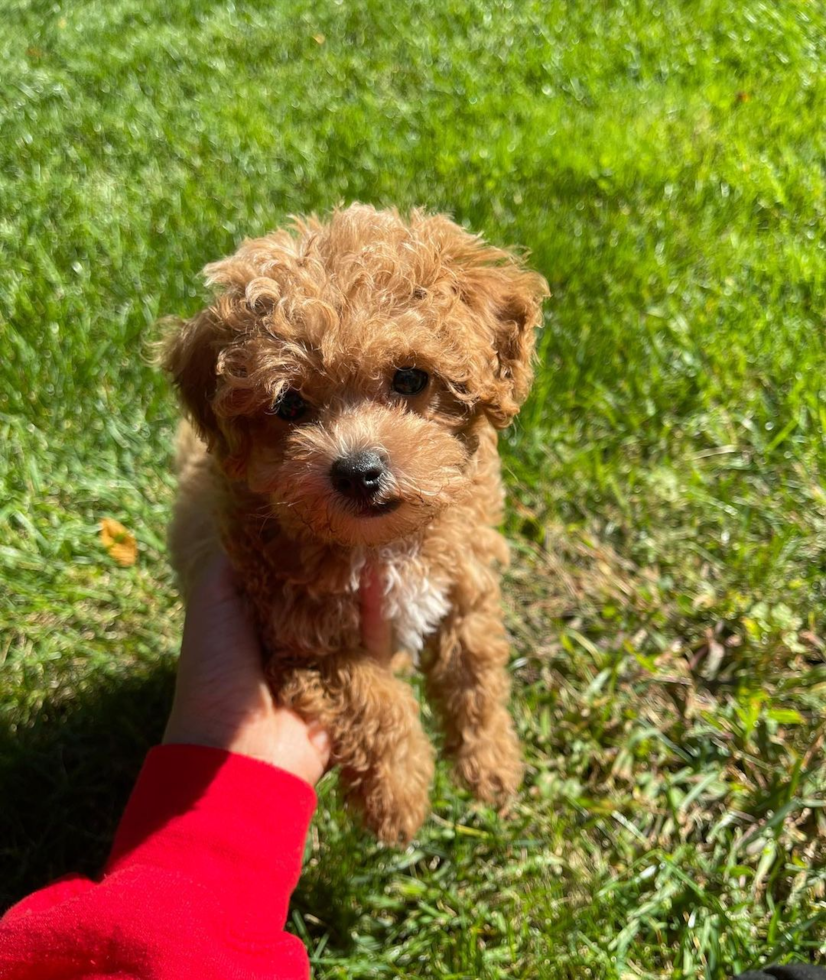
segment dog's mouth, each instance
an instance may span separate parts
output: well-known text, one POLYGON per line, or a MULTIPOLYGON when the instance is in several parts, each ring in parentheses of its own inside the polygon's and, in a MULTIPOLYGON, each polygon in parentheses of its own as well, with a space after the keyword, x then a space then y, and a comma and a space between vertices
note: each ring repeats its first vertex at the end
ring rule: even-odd
POLYGON ((359 503, 357 508, 356 515, 361 518, 370 518, 383 516, 393 512, 400 506, 402 502, 400 498, 393 499, 379 503, 373 503, 366 501, 359 503))

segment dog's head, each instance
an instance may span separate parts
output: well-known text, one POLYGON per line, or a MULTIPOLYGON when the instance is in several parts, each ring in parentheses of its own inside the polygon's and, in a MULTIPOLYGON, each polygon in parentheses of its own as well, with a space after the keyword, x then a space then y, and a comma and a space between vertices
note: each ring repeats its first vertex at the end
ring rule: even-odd
POLYGON ((409 535, 468 489, 468 474, 483 418, 502 429, 510 422, 529 391, 534 336, 548 285, 512 254, 484 243, 446 218, 416 211, 405 221, 396 213, 358 205, 335 212, 325 223, 312 217, 261 239, 245 242, 234 256, 207 266, 208 281, 222 288, 214 304, 177 328, 166 346, 165 360, 195 425, 232 479, 245 479, 251 490, 266 496, 280 523, 296 532, 347 545, 376 545, 409 535))

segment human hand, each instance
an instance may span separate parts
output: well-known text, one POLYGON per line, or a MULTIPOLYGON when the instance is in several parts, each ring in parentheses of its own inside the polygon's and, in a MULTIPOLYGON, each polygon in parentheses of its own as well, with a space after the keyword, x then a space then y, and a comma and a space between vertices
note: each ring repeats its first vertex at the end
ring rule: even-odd
POLYGON ((173 706, 163 741, 211 746, 253 757, 288 771, 312 784, 317 782, 327 767, 330 751, 328 734, 318 725, 308 724, 292 711, 277 704, 264 677, 260 644, 234 580, 228 559, 222 555, 210 564, 191 596, 187 610, 173 706))

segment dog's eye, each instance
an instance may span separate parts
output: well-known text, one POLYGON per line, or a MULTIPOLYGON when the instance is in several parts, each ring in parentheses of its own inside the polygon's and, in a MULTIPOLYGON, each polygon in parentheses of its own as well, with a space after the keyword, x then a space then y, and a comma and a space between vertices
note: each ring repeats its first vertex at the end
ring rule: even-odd
POLYGON ((275 403, 272 410, 275 415, 286 421, 293 422, 298 420, 305 415, 309 407, 309 405, 295 389, 288 389, 285 393, 281 395, 275 403))
POLYGON ((415 368, 407 368, 398 369, 394 375, 392 387, 398 393, 405 395, 414 395, 419 393, 425 388, 428 383, 429 377, 425 371, 415 368))

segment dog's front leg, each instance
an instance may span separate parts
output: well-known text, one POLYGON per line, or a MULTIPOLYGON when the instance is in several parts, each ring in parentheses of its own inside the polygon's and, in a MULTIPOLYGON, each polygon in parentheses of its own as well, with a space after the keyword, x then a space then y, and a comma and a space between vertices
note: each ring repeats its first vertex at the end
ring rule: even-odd
POLYGON ((453 608, 442 624, 424 665, 429 697, 439 711, 446 734, 445 752, 454 757, 457 775, 481 800, 499 803, 515 793, 521 783, 523 768, 521 749, 508 708, 510 682, 506 667, 510 651, 502 619, 498 581, 492 570, 481 564, 459 570, 453 593, 453 608))
POLYGON ((421 726, 417 700, 409 686, 394 676, 389 667, 364 654, 325 657, 315 669, 293 668, 275 680, 279 701, 309 720, 317 721, 325 727, 331 737, 333 761, 340 766, 341 781, 347 801, 363 813, 365 823, 382 841, 393 844, 409 842, 423 822, 429 806, 429 791, 434 768, 432 747, 421 726))

